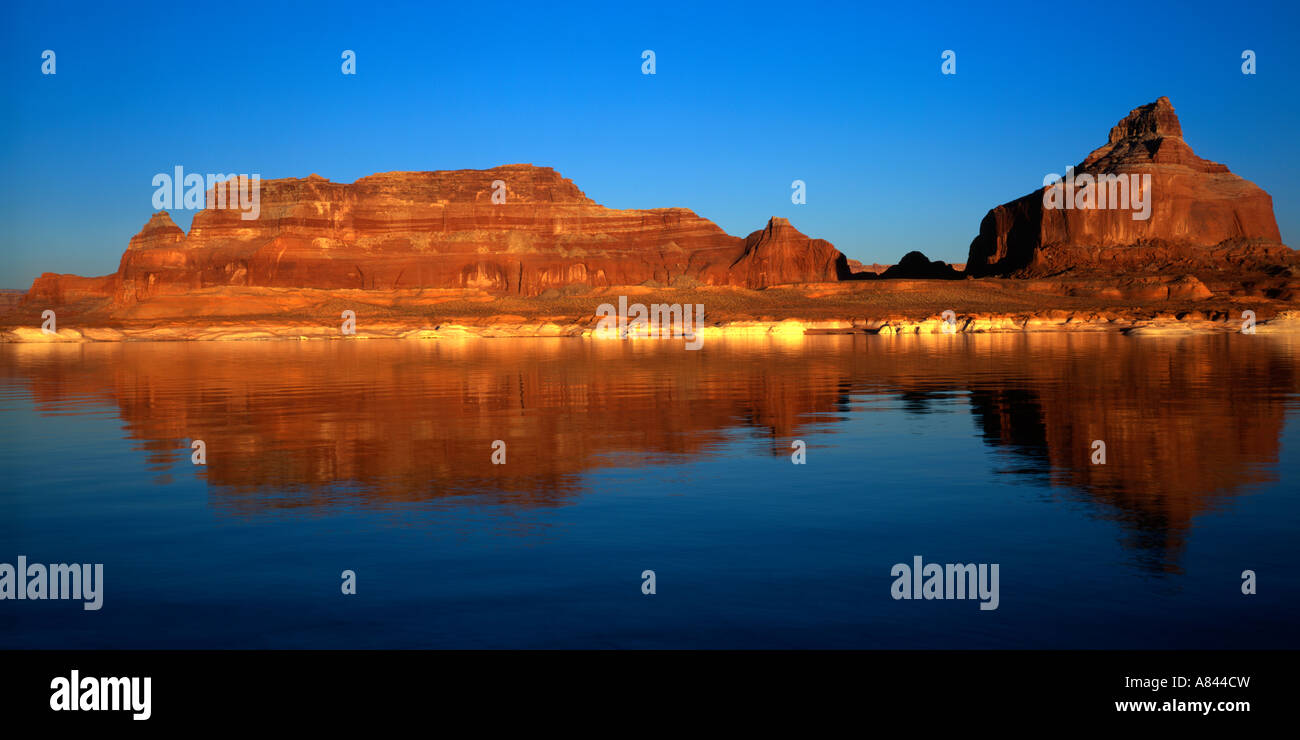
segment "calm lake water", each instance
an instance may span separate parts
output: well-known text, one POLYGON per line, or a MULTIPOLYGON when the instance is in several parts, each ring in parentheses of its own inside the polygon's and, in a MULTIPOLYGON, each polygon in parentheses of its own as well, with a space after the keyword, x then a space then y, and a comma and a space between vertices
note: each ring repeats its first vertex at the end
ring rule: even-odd
POLYGON ((0 562, 104 563, 103 609, 85 612, 78 601, 0 601, 0 647, 83 648, 651 647, 1098 648, 1297 647, 1300 338, 1273 336, 1132 337, 1079 334, 714 340, 687 352, 680 341, 500 340, 0 345, 0 562), (999 608, 982 611, 975 600, 894 600, 891 568, 918 555, 928 563, 999 563, 999 608), (207 465, 191 464, 191 440, 205 441, 207 465), (1255 570, 1258 594, 1242 595, 1242 571, 1255 570), (341 594, 343 570, 356 572, 357 595, 341 594), (656 594, 641 593, 644 570, 655 571, 656 594), (1092 464, 1094 439, 1105 442, 1106 464, 1092 464), (505 442, 506 464, 492 464, 494 440, 505 442), (792 462, 796 439, 806 444, 806 464, 792 462))

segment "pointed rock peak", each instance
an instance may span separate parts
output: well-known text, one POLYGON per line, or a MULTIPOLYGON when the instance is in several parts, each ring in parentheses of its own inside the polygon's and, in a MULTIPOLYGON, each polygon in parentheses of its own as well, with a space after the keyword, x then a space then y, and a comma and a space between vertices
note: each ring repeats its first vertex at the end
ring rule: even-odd
POLYGON ((184 238, 184 232, 175 224, 166 210, 159 210, 154 213, 140 231, 129 242, 128 249, 148 248, 176 243, 184 238))
POLYGON ((763 245, 794 243, 810 239, 790 223, 789 218, 779 217, 771 217, 766 225, 761 229, 752 233, 746 238, 747 250, 758 248, 763 245))
POLYGON ((771 217, 763 230, 763 234, 769 237, 777 235, 786 236, 804 236, 791 223, 788 218, 782 217, 771 217))
POLYGON ((1168 96, 1163 96, 1154 102, 1135 108, 1110 131, 1109 143, 1115 143, 1125 139, 1145 139, 1167 137, 1182 137, 1181 125, 1168 96))
POLYGON ((322 182, 329 181, 325 178, 316 173, 311 173, 305 180, 312 181, 320 181, 322 182))
POLYGON ((1277 260, 1274 265, 1288 264, 1293 257, 1279 249, 1276 257, 1256 258, 1281 242, 1271 197, 1259 187, 1231 173, 1227 166, 1199 157, 1182 137, 1181 125, 1167 96, 1129 112, 1110 132, 1110 141, 1087 156, 1074 171, 1090 175, 1115 174, 1121 177, 1106 184, 1096 179, 1091 206, 1059 211, 1044 188, 988 211, 971 246, 965 268, 972 276, 999 275, 1039 278, 1075 270, 1107 274, 1128 272, 1154 274, 1162 270, 1237 270, 1253 260, 1277 260), (1268 245, 1248 257, 1235 246, 1249 240, 1268 245), (1123 205, 1123 177, 1130 178, 1129 205, 1123 205))
POLYGON ((168 211, 164 210, 159 210, 153 214, 145 225, 142 230, 149 230, 149 229, 170 227, 177 228, 168 211))
POLYGON ((778 284, 834 281, 846 278, 850 273, 846 258, 830 243, 821 239, 811 239, 796 229, 786 217, 771 217, 765 227, 746 236, 742 253, 729 267, 728 283, 753 288, 763 288, 778 284))

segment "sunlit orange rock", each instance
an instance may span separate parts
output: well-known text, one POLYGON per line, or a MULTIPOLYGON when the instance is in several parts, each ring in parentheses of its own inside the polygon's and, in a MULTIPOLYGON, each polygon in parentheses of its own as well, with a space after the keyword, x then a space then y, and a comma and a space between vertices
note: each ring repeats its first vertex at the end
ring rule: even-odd
POLYGON ((50 305, 58 305, 81 300, 106 298, 112 295, 115 283, 115 275, 96 277, 84 277, 68 274, 44 273, 35 280, 23 300, 29 303, 38 303, 50 305))
POLYGON ((773 217, 764 229, 752 233, 744 241, 744 253, 729 267, 727 274, 729 283, 750 288, 761 288, 775 284, 797 282, 818 282, 848 279, 851 274, 847 259, 831 243, 821 239, 811 239, 800 232, 785 218, 773 217))

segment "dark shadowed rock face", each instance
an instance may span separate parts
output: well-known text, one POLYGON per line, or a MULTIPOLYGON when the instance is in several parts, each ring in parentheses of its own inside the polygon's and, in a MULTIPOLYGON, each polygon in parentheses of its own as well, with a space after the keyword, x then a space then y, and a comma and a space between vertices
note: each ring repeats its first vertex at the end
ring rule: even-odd
POLYGON ((966 271, 972 275, 1044 276, 1071 270, 1168 271, 1194 269, 1258 269, 1293 261, 1295 252, 1282 245, 1270 196, 1258 186, 1231 173, 1226 166, 1200 158, 1183 140, 1181 125, 1168 98, 1134 109, 1111 130, 1106 144, 1088 155, 1075 169, 1075 176, 1122 175, 1130 184, 1149 175, 1149 188, 1143 189, 1150 202, 1149 219, 1134 219, 1136 208, 1046 208, 1043 189, 991 210, 982 221, 979 234, 971 243, 966 271))
POLYGON ((890 267, 881 274, 880 278, 891 279, 959 279, 964 277, 962 273, 958 271, 943 261, 931 261, 922 253, 918 251, 908 252, 896 265, 890 267))
MULTIPOLYGON (((837 280, 847 269, 845 258, 828 241, 809 239, 783 219, 773 219, 766 228, 744 239, 726 234, 717 225, 684 208, 623 210, 601 207, 552 168, 512 165, 483 170, 382 173, 346 185, 318 177, 261 181, 259 218, 244 221, 239 210, 211 208, 196 212, 188 236, 159 211, 131 241, 108 291, 119 307, 152 297, 226 286, 384 290, 427 288, 474 288, 493 293, 532 296, 567 286, 600 287, 693 279, 706 284, 762 288, 778 284, 837 280), (497 181, 504 183, 504 202, 494 202, 497 181)), ((45 285, 45 294, 58 295, 58 285, 45 285)))

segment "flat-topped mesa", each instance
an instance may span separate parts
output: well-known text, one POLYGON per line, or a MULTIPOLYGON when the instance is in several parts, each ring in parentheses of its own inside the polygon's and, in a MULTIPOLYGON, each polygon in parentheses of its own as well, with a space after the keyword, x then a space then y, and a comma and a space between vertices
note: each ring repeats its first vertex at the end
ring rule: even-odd
POLYGON ((116 275, 111 274, 98 277, 86 277, 70 274, 44 273, 33 281, 33 284, 21 301, 20 305, 48 307, 86 300, 98 300, 113 296, 116 275))
MULTIPOLYGON (((506 203, 531 203, 599 205, 584 194, 573 182, 549 167, 540 167, 529 164, 511 164, 484 170, 468 170, 380 173, 361 178, 351 185, 352 189, 373 192, 427 194, 432 191, 444 202, 492 204, 492 197, 501 189, 496 183, 501 183, 505 190, 506 203)), ((329 182, 322 177, 319 182, 329 182)))
POLYGON ((1252 270, 1296 262, 1296 252, 1282 245, 1270 195, 1254 184, 1230 172, 1225 165, 1200 158, 1183 140, 1181 124, 1168 97, 1134 109, 1110 130, 1107 143, 1091 153, 1055 186, 1048 186, 989 211, 970 246, 966 272, 973 276, 996 275, 1035 277, 1070 271, 1142 272, 1252 270))
MULTIPOLYGON (((845 258, 827 241, 805 237, 784 219, 773 219, 766 228, 744 239, 726 234, 719 226, 685 208, 627 210, 602 207, 552 168, 520 164, 481 170, 380 173, 349 183, 335 183, 318 175, 258 182, 256 218, 245 218, 234 192, 219 203, 209 192, 208 207, 195 213, 188 236, 159 210, 130 242, 112 282, 113 304, 120 307, 156 296, 181 295, 208 288, 239 287, 388 290, 431 288, 465 288, 527 296, 572 286, 587 288, 655 283, 667 285, 685 277, 706 284, 764 288, 772 285, 836 280, 849 274, 845 258)), ((46 285, 45 295, 59 295, 58 285, 46 285)))

